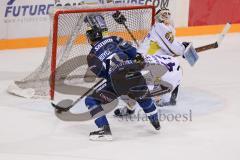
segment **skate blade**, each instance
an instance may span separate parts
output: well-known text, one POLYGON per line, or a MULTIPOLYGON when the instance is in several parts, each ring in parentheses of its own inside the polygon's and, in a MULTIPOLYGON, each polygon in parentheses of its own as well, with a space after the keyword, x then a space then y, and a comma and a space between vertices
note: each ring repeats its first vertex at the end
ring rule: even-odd
POLYGON ((111 135, 106 135, 102 136, 96 135, 91 135, 89 138, 89 140, 94 141, 112 141, 113 139, 111 135))

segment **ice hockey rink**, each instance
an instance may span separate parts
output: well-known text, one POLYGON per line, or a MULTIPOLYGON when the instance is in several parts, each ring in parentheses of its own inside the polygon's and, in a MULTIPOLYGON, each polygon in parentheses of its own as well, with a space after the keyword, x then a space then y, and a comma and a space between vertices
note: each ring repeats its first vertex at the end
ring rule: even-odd
MULTIPOLYGON (((240 33, 228 33, 219 48, 199 53, 200 58, 198 62, 194 67, 190 67, 183 59, 179 58, 184 72, 184 76, 179 95, 177 106, 160 108, 159 109, 161 113, 180 114, 189 114, 188 121, 169 121, 165 120, 161 122, 162 129, 156 132, 147 121, 132 119, 134 120, 124 120, 113 117, 112 112, 108 115, 114 139, 112 142, 93 142, 88 140, 89 132, 96 128, 93 121, 83 122, 64 122, 57 119, 51 106, 49 100, 40 100, 26 99, 10 95, 6 91, 9 84, 14 80, 21 79, 36 68, 40 64, 45 53, 45 48, 26 49, 16 50, 4 50, 0 51, 0 160, 121 160, 125 159, 148 160, 154 159, 169 160, 227 160, 239 160, 240 158, 240 89, 240 33)), ((177 38, 182 41, 192 41, 196 47, 216 41, 217 36, 183 37, 177 38)))

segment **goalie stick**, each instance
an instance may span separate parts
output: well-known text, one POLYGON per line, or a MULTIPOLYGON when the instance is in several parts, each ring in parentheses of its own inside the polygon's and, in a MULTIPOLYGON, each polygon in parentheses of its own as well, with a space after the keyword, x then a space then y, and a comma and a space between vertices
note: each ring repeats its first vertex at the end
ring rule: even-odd
MULTIPOLYGON (((230 23, 226 23, 226 26, 225 24, 224 28, 219 36, 219 37, 216 42, 196 48, 195 47, 196 52, 202 52, 210 49, 214 49, 219 47, 220 45, 220 44, 231 27, 231 24, 230 23)), ((137 47, 139 47, 139 45, 136 39, 126 24, 126 20, 127 20, 123 14, 119 11, 116 11, 112 16, 117 23, 124 25, 125 28, 130 35, 134 42, 136 43, 137 47)))
POLYGON ((226 23, 225 27, 224 28, 218 38, 217 41, 211 44, 206 45, 196 48, 195 47, 196 52, 202 52, 210 49, 214 49, 219 47, 222 41, 231 27, 231 24, 230 23, 226 23))
POLYGON ((199 57, 197 53, 205 51, 210 49, 214 49, 219 47, 220 45, 220 44, 231 27, 231 24, 229 23, 227 23, 219 36, 219 37, 216 42, 215 42, 211 44, 205 45, 194 49, 193 45, 192 44, 192 43, 189 44, 185 50, 183 56, 191 66, 195 66, 193 65, 198 61, 199 57))

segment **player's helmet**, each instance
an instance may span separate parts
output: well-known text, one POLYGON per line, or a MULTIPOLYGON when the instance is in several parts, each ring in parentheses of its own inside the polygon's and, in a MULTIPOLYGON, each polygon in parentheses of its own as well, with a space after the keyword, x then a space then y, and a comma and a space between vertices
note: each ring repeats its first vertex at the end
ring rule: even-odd
POLYGON ((93 28, 95 29, 90 29, 86 31, 86 35, 88 39, 89 42, 91 43, 96 42, 102 39, 103 38, 102 31, 99 29, 95 27, 93 28))
POLYGON ((163 22, 166 23, 170 23, 171 19, 171 13, 169 9, 165 8, 162 8, 157 11, 155 16, 157 21, 161 23, 163 22))
POLYGON ((96 28, 97 28, 103 32, 107 32, 108 30, 104 17, 100 14, 89 14, 91 15, 87 15, 84 19, 85 24, 86 23, 88 27, 93 29, 96 28))

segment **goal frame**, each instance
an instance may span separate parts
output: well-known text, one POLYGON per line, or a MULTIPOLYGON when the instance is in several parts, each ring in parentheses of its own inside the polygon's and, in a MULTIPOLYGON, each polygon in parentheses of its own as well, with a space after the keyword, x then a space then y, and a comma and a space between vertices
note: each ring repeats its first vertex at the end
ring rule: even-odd
POLYGON ((55 79, 56 63, 57 47, 58 41, 57 43, 58 37, 58 20, 59 16, 63 14, 80 13, 87 13, 102 12, 107 11, 105 12, 114 11, 120 10, 118 11, 128 10, 147 9, 151 9, 152 11, 152 26, 155 22, 155 17, 154 19, 155 13, 155 7, 152 5, 144 5, 142 6, 130 6, 106 8, 95 8, 83 9, 65 10, 58 10, 54 13, 53 20, 53 30, 52 37, 53 35, 52 42, 52 50, 51 63, 50 82, 50 96, 51 100, 54 100, 55 86, 55 79))

